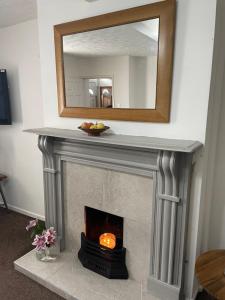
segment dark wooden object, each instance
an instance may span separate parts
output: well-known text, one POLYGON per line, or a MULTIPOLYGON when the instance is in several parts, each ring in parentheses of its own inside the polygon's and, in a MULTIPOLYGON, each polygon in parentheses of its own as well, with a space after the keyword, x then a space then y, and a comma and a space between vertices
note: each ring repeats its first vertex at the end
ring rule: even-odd
POLYGON ((2 182, 7 179, 7 176, 6 176, 2 174, 0 174, 0 193, 2 197, 4 205, 5 205, 5 207, 7 210, 8 212, 8 208, 5 196, 2 189, 2 182))
POLYGON ((214 251, 209 251, 200 255, 196 262, 196 275, 201 286, 213 297, 218 300, 225 300, 225 277, 224 273, 225 269, 225 250, 212 250, 214 251))

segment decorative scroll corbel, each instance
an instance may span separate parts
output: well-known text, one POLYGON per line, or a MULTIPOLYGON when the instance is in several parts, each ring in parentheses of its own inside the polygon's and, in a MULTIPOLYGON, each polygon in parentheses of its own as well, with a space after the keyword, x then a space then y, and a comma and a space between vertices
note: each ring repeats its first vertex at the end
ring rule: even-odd
POLYGON ((44 187, 45 209, 45 218, 46 226, 48 227, 52 226, 57 230, 57 217, 56 196, 56 189, 55 176, 57 172, 56 168, 55 167, 55 162, 53 152, 53 146, 51 137, 45 136, 39 136, 38 141, 38 146, 43 155, 43 167, 44 187))

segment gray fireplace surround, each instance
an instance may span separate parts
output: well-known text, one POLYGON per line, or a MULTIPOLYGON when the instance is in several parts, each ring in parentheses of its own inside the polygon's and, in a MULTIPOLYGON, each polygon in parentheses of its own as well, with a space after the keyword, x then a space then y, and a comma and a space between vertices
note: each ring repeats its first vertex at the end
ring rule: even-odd
POLYGON ((153 179, 154 186, 153 191, 152 227, 151 238, 151 253, 148 284, 149 290, 160 299, 174 300, 183 299, 184 262, 188 212, 188 206, 193 165, 193 154, 202 146, 200 142, 195 141, 162 139, 158 138, 129 136, 125 135, 105 134, 99 137, 88 136, 76 130, 71 130, 51 128, 29 129, 27 132, 39 134, 38 145, 43 154, 44 193, 46 226, 54 226, 57 231, 61 251, 65 248, 64 208, 63 177, 62 166, 63 162, 73 162, 90 166, 149 177, 153 179))

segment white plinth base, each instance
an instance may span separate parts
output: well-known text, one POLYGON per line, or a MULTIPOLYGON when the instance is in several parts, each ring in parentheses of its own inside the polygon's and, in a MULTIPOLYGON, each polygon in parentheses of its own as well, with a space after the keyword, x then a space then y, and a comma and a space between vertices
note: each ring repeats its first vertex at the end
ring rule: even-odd
POLYGON ((14 262, 15 269, 34 280, 59 295, 66 299, 73 300, 143 300, 147 299, 151 300, 155 300, 154 296, 146 295, 143 291, 142 284, 131 279, 125 280, 110 280, 84 268, 80 263, 77 257, 77 255, 70 252, 62 252, 55 262, 41 262, 37 260, 34 250, 33 250, 14 262))

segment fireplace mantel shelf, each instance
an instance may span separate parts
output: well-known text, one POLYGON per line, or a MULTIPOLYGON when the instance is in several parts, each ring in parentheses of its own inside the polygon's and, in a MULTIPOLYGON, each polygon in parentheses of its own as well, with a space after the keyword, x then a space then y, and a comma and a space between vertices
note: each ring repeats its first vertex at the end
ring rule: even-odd
POLYGON ((107 146, 115 146, 127 148, 138 148, 144 150, 148 150, 152 149, 159 150, 165 150, 178 152, 193 153, 203 145, 198 141, 186 140, 168 139, 152 137, 140 136, 121 135, 113 134, 106 134, 106 133, 99 137, 88 136, 88 135, 80 131, 76 130, 53 128, 44 127, 44 128, 29 129, 24 131, 39 135, 65 139, 75 140, 79 142, 83 142, 88 144, 93 143, 102 145, 107 146))

